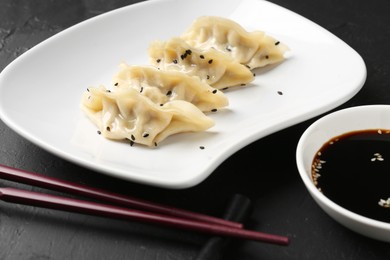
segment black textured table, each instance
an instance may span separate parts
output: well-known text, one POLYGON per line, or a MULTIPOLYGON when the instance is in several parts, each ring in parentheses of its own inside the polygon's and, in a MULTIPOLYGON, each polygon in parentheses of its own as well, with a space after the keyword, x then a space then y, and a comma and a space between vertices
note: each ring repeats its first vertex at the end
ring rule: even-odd
MULTIPOLYGON (((56 157, 19 136, 0 121, 0 164, 7 165, 105 189, 216 216, 222 216, 229 199, 237 192, 251 198, 253 209, 246 223, 248 227, 266 232, 289 235, 292 243, 287 247, 244 241, 233 241, 224 253, 224 259, 390 259, 390 244, 377 241, 359 235, 341 226, 325 214, 310 197, 299 177, 295 162, 295 149, 301 133, 317 118, 314 118, 266 137, 244 148, 225 161, 207 180, 192 188, 181 190, 169 190, 124 181, 91 171, 56 157)), ((133 222, 109 219, 0 202, 0 259, 194 259, 209 237, 204 235, 133 222)), ((336 1, 284 0, 271 1, 304 16, 328 30, 346 42, 362 56, 366 63, 368 75, 365 85, 357 95, 337 109, 364 104, 390 104, 390 3, 386 0, 369 1, 357 0, 336 1)), ((88 0, 80 1, 73 0, 59 1, 1 0, 0 5, 0 70, 28 49, 51 36, 79 22, 110 10, 137 2, 121 0, 109 1, 88 0)), ((1 180, 0 185, 26 188, 30 187, 1 180)))

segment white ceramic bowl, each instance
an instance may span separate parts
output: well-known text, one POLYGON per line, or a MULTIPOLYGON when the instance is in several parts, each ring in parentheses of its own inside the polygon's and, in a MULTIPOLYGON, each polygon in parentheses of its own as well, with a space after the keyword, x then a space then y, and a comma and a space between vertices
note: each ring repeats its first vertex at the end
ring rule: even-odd
POLYGON ((383 241, 390 242, 390 223, 382 222, 365 217, 352 212, 338 205, 329 199, 316 188, 311 178, 311 165, 315 154, 322 146, 325 143, 334 137, 350 131, 358 130, 382 128, 383 129, 390 129, 390 105, 367 105, 343 109, 327 115, 314 122, 303 134, 299 140, 296 152, 296 160, 298 169, 301 177, 306 187, 313 198, 324 211, 334 219, 351 230, 371 238, 383 241))

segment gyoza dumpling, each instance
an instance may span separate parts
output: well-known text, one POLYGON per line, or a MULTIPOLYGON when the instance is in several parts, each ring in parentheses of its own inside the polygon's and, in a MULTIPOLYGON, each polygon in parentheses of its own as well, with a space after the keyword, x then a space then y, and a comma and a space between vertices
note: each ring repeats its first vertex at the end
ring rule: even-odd
POLYGON ((156 145, 170 135, 183 132, 190 132, 203 131, 213 126, 215 123, 195 106, 188 102, 180 100, 171 101, 162 106, 155 104, 148 98, 142 95, 136 90, 132 88, 119 89, 113 92, 107 90, 102 86, 98 88, 90 88, 84 93, 81 106, 87 115, 98 128, 103 136, 110 139, 128 139, 132 142, 150 146, 156 145))
POLYGON ((228 87, 246 84, 250 82, 254 79, 253 73, 246 67, 220 52, 212 49, 202 50, 189 46, 182 38, 173 38, 167 42, 155 41, 150 45, 149 49, 150 63, 162 70, 174 70, 193 76, 197 76, 203 81, 215 88, 220 89, 228 87))
POLYGON ((201 110, 205 112, 221 108, 228 105, 228 100, 223 92, 219 91, 202 81, 197 77, 187 75, 177 71, 163 71, 151 66, 129 66, 125 64, 121 64, 121 69, 113 78, 114 85, 118 88, 133 88, 137 89, 139 93, 148 97, 155 103, 159 105, 174 100, 184 100, 190 102, 196 106, 201 110))
POLYGON ((195 20, 192 24, 181 37, 191 46, 204 50, 214 48, 230 56, 238 62, 247 66, 252 69, 283 61, 285 52, 289 49, 287 46, 272 37, 261 31, 248 32, 240 25, 234 21, 226 18, 211 16, 202 16, 195 20))

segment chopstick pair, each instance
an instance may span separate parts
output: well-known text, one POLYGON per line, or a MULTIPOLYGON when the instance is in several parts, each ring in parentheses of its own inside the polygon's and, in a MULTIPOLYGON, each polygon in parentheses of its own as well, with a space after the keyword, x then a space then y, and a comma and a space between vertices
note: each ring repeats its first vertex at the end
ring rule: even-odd
POLYGON ((138 221, 163 225, 186 230, 190 230, 203 233, 251 240, 280 245, 289 245, 289 237, 270 234, 243 229, 241 223, 226 220, 180 209, 125 196, 90 187, 36 174, 22 170, 0 165, 0 178, 15 182, 17 182, 44 188, 106 201, 121 206, 116 206, 70 198, 11 188, 0 188, 0 200, 15 203, 41 207, 78 213, 138 221), (131 210, 129 207, 137 208, 131 210))

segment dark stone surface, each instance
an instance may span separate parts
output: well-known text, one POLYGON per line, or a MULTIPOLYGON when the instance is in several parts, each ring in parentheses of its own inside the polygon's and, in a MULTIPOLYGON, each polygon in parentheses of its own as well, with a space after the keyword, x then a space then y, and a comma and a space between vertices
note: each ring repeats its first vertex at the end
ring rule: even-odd
MULTIPOLYGON (((229 158, 204 182, 195 187, 183 190, 168 190, 122 181, 88 170, 56 157, 19 136, 0 121, 0 163, 110 190, 213 215, 221 216, 228 200, 235 193, 245 194, 252 200, 254 208, 248 224, 253 229, 292 236, 291 246, 283 247, 246 241, 235 241, 225 253, 227 259, 390 259, 390 244, 369 239, 349 231, 332 220, 319 208, 308 194, 299 177, 295 163, 295 151, 300 135, 316 118, 304 122, 266 137, 244 148, 229 158)), ((0 259, 161 259, 193 259, 208 237, 202 235, 143 224, 55 211, 0 202, 0 259)), ((337 109, 364 104, 390 104, 390 55, 388 50, 390 42, 390 3, 385 0, 370 1, 356 0, 322 0, 318 1, 302 0, 273 0, 273 2, 289 9, 317 23, 343 40, 358 52, 366 62, 368 75, 365 85, 357 95, 337 109)), ((73 0, 59 1, 1 0, 0 5, 0 70, 31 47, 66 28, 91 17, 138 1, 116 0, 112 1, 90 0, 79 1, 73 0)), ((27 186, 0 180, 0 185, 32 189, 27 186)))

